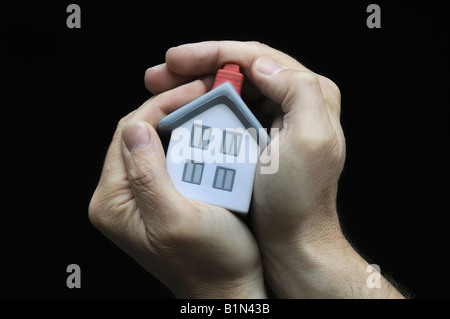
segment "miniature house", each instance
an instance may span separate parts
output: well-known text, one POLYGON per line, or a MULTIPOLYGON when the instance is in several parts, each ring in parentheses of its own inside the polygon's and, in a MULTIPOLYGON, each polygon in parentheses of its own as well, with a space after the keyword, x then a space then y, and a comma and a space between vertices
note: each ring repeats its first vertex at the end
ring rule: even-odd
POLYGON ((260 154, 268 144, 270 139, 266 132, 236 91, 232 84, 225 82, 204 95, 166 116, 158 124, 160 131, 172 131, 166 155, 168 172, 175 186, 185 197, 223 207, 232 211, 243 213, 247 213, 249 209, 258 159, 260 154))

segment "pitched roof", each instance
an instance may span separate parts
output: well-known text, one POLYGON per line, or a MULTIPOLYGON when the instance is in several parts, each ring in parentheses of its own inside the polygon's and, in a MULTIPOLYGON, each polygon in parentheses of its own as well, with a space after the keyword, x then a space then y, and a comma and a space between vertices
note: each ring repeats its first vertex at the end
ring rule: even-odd
POLYGON ((227 82, 222 84, 214 89, 166 116, 157 124, 160 131, 171 131, 183 124, 185 122, 210 108, 222 103, 228 106, 228 107, 237 117, 246 129, 255 127, 257 135, 256 141, 266 146, 270 143, 270 138, 265 129, 260 130, 262 126, 250 110, 230 83, 227 82))

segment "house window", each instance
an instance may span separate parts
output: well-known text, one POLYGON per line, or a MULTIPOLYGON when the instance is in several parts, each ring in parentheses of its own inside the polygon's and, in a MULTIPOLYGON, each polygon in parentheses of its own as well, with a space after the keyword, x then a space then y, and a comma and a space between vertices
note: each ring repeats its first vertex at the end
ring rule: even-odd
POLYGON ((225 130, 223 133, 222 153, 235 156, 238 156, 242 138, 242 134, 225 130))
POLYGON ((201 182, 204 165, 204 163, 188 162, 186 162, 184 168, 183 174, 182 181, 189 183, 196 184, 200 184, 201 182))
POLYGON ((203 149, 207 149, 207 147, 210 141, 211 133, 211 127, 209 127, 197 124, 193 124, 192 132, 191 137, 191 147, 193 147, 203 149))
POLYGON ((230 169, 222 167, 217 167, 215 175, 213 184, 213 188, 229 191, 232 191, 236 172, 234 169, 230 169))

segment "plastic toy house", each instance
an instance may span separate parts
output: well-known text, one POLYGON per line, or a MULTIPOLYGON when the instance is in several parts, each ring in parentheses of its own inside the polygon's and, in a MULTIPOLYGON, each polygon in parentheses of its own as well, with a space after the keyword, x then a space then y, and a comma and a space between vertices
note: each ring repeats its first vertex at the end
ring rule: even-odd
POLYGON ((168 130, 172 132, 166 156, 167 162, 167 168, 174 185, 185 197, 223 207, 232 211, 243 213, 247 213, 249 209, 258 159, 260 154, 268 144, 270 139, 267 133, 243 101, 233 85, 225 81, 209 92, 168 115, 159 122, 160 131, 168 130))

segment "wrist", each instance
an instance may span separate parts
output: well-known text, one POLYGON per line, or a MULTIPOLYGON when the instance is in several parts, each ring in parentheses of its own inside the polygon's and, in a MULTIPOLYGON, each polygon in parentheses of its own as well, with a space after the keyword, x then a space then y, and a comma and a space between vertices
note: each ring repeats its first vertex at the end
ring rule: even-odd
POLYGON ((278 242, 268 243, 261 248, 265 274, 267 282, 278 298, 329 298, 330 288, 328 285, 333 278, 333 267, 344 260, 348 260, 347 256, 351 255, 352 248, 340 231, 332 235, 326 233, 321 236, 316 232, 312 232, 315 236, 308 236, 303 232, 282 244, 278 242))
POLYGON ((367 272, 368 264, 353 248, 341 232, 335 236, 334 241, 330 241, 314 243, 310 241, 298 242, 290 248, 290 252, 280 250, 275 254, 273 250, 269 253, 263 251, 263 260, 265 268, 266 280, 279 298, 355 298, 359 299, 366 298, 404 298, 386 279, 379 275, 380 286, 376 288, 368 284, 368 279, 371 273, 367 272))
POLYGON ((259 299, 263 299, 267 298, 262 272, 262 270, 260 275, 252 274, 246 277, 233 280, 216 280, 218 279, 210 280, 195 280, 194 278, 190 278, 188 283, 178 287, 171 289, 175 296, 180 299, 259 299))
POLYGON ((334 236, 341 233, 337 210, 335 197, 329 195, 330 199, 319 201, 309 205, 303 205, 295 201, 277 202, 263 201, 263 203, 256 202, 251 213, 253 230, 260 246, 285 245, 286 243, 297 242, 312 241, 316 242, 325 240, 334 236))

